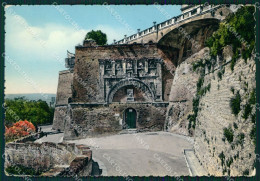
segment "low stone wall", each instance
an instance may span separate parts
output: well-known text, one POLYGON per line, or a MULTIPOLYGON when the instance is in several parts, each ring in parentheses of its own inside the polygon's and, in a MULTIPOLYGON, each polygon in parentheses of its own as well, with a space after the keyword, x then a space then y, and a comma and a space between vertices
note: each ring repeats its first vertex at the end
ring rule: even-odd
POLYGON ((115 134, 122 130, 125 124, 124 121, 124 113, 127 108, 131 108, 136 110, 137 114, 136 123, 136 127, 137 131, 160 131, 164 129, 164 125, 165 119, 166 108, 168 104, 164 103, 153 104, 149 103, 122 103, 124 104, 116 103, 106 105, 72 105, 71 116, 71 120, 70 124, 66 124, 64 135, 64 139, 79 139, 81 138, 109 134, 115 134))
MULTIPOLYGON (((38 143, 28 142, 26 143, 12 143, 6 144, 5 151, 5 168, 12 166, 22 166, 33 169, 36 171, 44 172, 44 176, 51 176, 60 175, 68 171, 72 173, 79 174, 83 173, 83 176, 90 175, 92 167, 92 154, 91 149, 90 151, 88 147, 80 146, 70 143, 51 143, 47 142, 43 143, 38 143), (81 164, 74 164, 78 162, 81 164), (83 162, 80 160, 84 160, 83 162)), ((64 174, 64 176, 68 176, 68 174, 64 174)))
POLYGON ((24 137, 18 139, 12 142, 20 143, 23 143, 31 141, 35 141, 35 140, 40 138, 44 136, 43 132, 37 132, 39 133, 34 133, 24 137))

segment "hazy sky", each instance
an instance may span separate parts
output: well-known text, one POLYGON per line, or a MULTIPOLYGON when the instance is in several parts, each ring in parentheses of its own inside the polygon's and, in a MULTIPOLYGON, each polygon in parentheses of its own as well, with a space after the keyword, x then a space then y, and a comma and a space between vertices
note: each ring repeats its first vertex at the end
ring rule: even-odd
POLYGON ((139 27, 142 30, 147 28, 153 25, 153 21, 159 23, 180 14, 180 6, 166 5, 160 7, 153 5, 146 6, 144 5, 121 6, 121 5, 106 7, 100 5, 86 6, 79 5, 69 6, 52 6, 11 6, 5 9, 6 20, 5 25, 6 36, 5 37, 5 57, 5 78, 6 94, 19 93, 56 93, 58 81, 58 72, 65 69, 64 64, 64 58, 66 58, 66 51, 75 52, 75 45, 82 44, 85 34, 91 30, 100 30, 107 34, 109 44, 113 42, 113 39, 119 40, 123 38, 125 34, 130 35, 136 32, 139 27))

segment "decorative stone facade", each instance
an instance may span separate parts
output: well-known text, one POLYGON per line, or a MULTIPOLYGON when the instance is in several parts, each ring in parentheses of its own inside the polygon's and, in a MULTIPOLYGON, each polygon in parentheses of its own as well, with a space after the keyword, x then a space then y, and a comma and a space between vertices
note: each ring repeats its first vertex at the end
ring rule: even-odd
POLYGON ((108 134, 117 133, 123 129, 131 128, 135 128, 139 131, 143 131, 164 130, 165 115, 173 76, 165 67, 171 62, 166 58, 162 58, 164 54, 159 52, 156 44, 142 45, 143 44, 127 45, 94 46, 93 42, 89 44, 85 41, 83 46, 76 46, 75 63, 68 71, 62 71, 60 74, 55 112, 54 118, 53 129, 58 129, 65 132, 64 139, 75 139, 102 134, 108 134), (129 127, 127 112, 129 109, 133 110, 133 117, 134 124, 129 127), (66 99, 62 96, 66 94, 66 99))

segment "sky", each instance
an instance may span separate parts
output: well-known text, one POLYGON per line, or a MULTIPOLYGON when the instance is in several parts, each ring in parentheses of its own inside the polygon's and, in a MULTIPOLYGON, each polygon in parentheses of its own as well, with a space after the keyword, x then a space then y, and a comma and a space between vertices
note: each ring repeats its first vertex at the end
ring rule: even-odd
POLYGON ((64 61, 67 55, 67 50, 74 53, 76 45, 81 44, 87 32, 93 30, 100 30, 106 34, 108 39, 108 44, 112 43, 114 39, 119 40, 123 39, 124 35, 131 35, 137 32, 138 27, 142 30, 152 26, 154 21, 158 23, 162 22, 181 13, 179 5, 114 5, 107 6, 97 5, 76 5, 72 6, 66 5, 59 6, 47 5, 43 6, 9 6, 5 8, 5 73, 5 94, 48 93, 56 93, 57 89, 59 71, 65 70, 64 61))

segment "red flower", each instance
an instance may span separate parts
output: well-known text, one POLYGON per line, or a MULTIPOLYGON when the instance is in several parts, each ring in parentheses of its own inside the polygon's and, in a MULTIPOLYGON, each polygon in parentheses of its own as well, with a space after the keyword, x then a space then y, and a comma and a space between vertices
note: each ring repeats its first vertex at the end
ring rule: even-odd
POLYGON ((17 138, 29 135, 31 133, 36 131, 34 130, 36 130, 34 126, 31 122, 27 121, 28 120, 22 121, 21 120, 13 124, 13 126, 9 128, 5 127, 6 128, 5 135, 8 138, 17 138))

